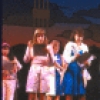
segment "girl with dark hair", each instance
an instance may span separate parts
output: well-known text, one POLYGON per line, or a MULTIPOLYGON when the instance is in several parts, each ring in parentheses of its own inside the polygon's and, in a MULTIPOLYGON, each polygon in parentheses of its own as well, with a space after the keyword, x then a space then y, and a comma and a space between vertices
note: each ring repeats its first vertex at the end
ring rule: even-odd
POLYGON ((3 76, 2 78, 3 82, 2 80, 3 88, 3 97, 2 95, 3 99, 4 100, 13 100, 14 98, 14 93, 16 89, 17 79, 17 71, 19 71, 22 67, 22 66, 17 59, 12 53, 10 50, 10 45, 7 43, 3 43, 2 46, 2 67, 3 65, 2 70, 2 75, 3 73, 2 77, 3 76))
POLYGON ((73 31, 71 35, 71 39, 66 45, 64 49, 63 56, 63 57, 67 64, 69 64, 68 67, 68 68, 65 74, 63 83, 64 85, 64 93, 66 96, 66 100, 73 100, 71 99, 73 95, 74 96, 80 95, 83 96, 82 98, 84 97, 84 98, 84 99, 81 99, 80 97, 80 100, 85 100, 85 99, 84 94, 85 96, 85 88, 87 84, 87 80, 90 80, 91 78, 91 77, 86 68, 84 69, 82 73, 81 73, 81 69, 80 71, 78 66, 73 67, 75 66, 74 65, 70 63, 74 63, 72 62, 75 61, 76 58, 81 55, 84 54, 84 53, 89 51, 87 45, 83 43, 83 38, 84 30, 81 28, 77 28, 74 30, 73 31), (70 71, 70 68, 74 70, 72 71, 70 71), (81 74, 82 74, 83 78, 82 80, 81 74), (79 79, 80 80, 82 81, 80 84, 79 79), (84 84, 81 84, 83 82, 84 84), (67 83, 70 82, 72 83, 67 83), (84 82, 83 81, 84 80, 84 82))
POLYGON ((28 92, 29 96, 28 95, 28 100, 37 100, 37 93, 39 93, 40 94, 39 99, 40 100, 44 100, 45 92, 46 94, 49 90, 49 77, 48 79, 49 75, 49 66, 48 68, 49 64, 48 66, 50 59, 50 57, 51 55, 52 61, 52 62, 56 64, 57 67, 62 68, 55 62, 54 57, 53 50, 51 45, 48 45, 48 43, 45 30, 41 28, 37 28, 34 32, 33 40, 28 42, 27 48, 24 56, 24 61, 27 62, 31 61, 31 65, 28 75, 27 79, 26 92, 28 92), (50 55, 49 57, 49 53, 50 55))

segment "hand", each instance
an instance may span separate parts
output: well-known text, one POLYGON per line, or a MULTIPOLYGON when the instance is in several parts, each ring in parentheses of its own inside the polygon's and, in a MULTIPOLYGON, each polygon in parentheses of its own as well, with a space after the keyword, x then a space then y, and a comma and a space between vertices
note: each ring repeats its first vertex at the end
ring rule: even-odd
POLYGON ((60 67, 60 71, 64 72, 62 71, 64 71, 64 68, 62 67, 60 67))
POLYGON ((81 55, 79 54, 77 54, 76 53, 75 58, 74 60, 81 55))
POLYGON ((16 64, 17 62, 17 58, 15 56, 13 61, 10 62, 16 64))
POLYGON ((64 70, 67 70, 68 66, 67 62, 66 64, 65 62, 63 66, 64 70))
POLYGON ((48 61, 46 60, 42 60, 42 64, 45 65, 49 64, 48 63, 48 61))
POLYGON ((29 58, 32 62, 33 58, 33 57, 29 57, 29 58))
POLYGON ((16 60, 12 60, 11 63, 16 64, 16 60))
POLYGON ((76 54, 76 57, 79 57, 80 55, 81 54, 76 54))
POLYGON ((32 41, 30 41, 32 40, 28 41, 27 45, 28 47, 32 47, 32 41))

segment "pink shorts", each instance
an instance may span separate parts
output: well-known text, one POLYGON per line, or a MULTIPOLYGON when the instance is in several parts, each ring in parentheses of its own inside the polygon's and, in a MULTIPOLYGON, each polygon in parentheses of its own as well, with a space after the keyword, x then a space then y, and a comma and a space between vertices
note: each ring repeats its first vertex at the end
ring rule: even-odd
POLYGON ((47 93, 48 92, 50 88, 48 82, 49 84, 49 77, 48 79, 49 75, 49 67, 45 66, 42 66, 38 64, 32 64, 28 73, 27 81, 26 88, 26 92, 39 93, 47 93))

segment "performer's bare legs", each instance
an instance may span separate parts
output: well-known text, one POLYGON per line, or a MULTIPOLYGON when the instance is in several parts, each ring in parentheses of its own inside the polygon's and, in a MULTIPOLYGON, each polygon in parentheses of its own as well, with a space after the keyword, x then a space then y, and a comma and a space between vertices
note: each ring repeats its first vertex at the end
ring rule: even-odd
POLYGON ((40 93, 39 100, 44 100, 45 96, 45 93, 40 93))
POLYGON ((84 95, 82 96, 81 97, 80 95, 79 100, 86 100, 86 96, 84 95))
POLYGON ((47 96, 47 100, 52 100, 52 96, 47 96))
POLYGON ((60 96, 47 96, 47 100, 60 100, 60 96))
POLYGON ((73 100, 73 96, 67 95, 65 98, 65 100, 73 100))
POLYGON ((56 96, 55 98, 54 96, 54 100, 60 100, 60 96, 56 96))
POLYGON ((35 93, 29 93, 28 100, 37 100, 37 94, 35 93))

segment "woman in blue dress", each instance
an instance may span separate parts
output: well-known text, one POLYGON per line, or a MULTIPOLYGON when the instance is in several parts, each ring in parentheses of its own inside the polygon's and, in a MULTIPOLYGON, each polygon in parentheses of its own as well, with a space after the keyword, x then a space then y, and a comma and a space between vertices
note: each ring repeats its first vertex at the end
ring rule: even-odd
POLYGON ((73 96, 80 96, 80 99, 78 100, 85 100, 85 87, 87 83, 87 80, 91 79, 90 78, 90 74, 87 71, 87 69, 82 70, 80 67, 80 65, 74 60, 81 55, 86 52, 88 52, 88 48, 87 45, 82 42, 83 40, 83 33, 84 33, 83 29, 79 28, 78 28, 74 30, 73 31, 71 35, 71 41, 67 43, 64 49, 63 56, 64 59, 67 64, 69 64, 67 68, 67 72, 66 70, 63 81, 63 91, 65 96, 66 94, 66 100, 72 100, 73 96), (86 74, 85 72, 86 72, 87 72, 86 74), (85 74, 84 76, 84 72, 85 74))

